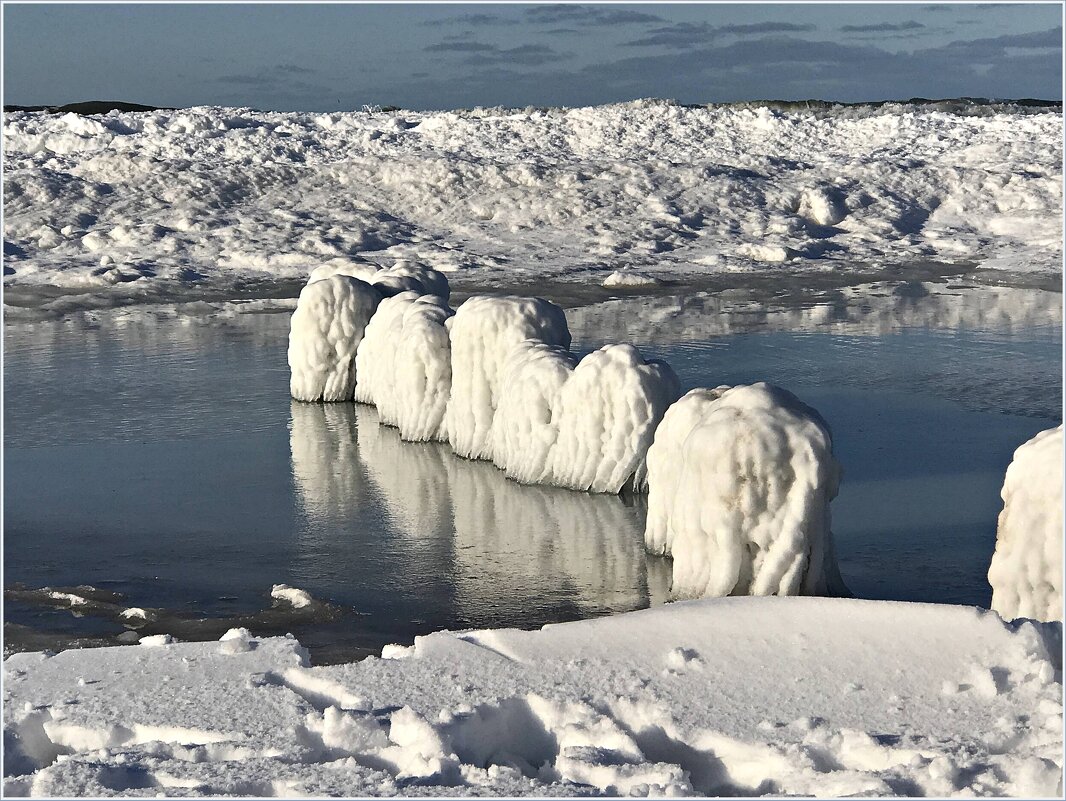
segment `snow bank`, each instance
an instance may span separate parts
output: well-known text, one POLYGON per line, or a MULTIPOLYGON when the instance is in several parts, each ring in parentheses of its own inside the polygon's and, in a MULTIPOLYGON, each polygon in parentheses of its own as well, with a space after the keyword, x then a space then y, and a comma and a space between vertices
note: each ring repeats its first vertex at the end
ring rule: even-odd
POLYGON ((99 796, 123 793, 278 796, 445 795, 608 795, 934 796, 1061 797, 1063 727, 1057 624, 1005 625, 997 615, 970 607, 806 598, 732 598, 690 602, 532 631, 492 630, 434 634, 355 664, 309 668, 299 643, 238 632, 221 641, 15 655, 5 661, 5 795, 99 796))
POLYGON ((785 390, 764 383, 689 393, 657 435, 649 460, 649 513, 645 545, 654 552, 673 555, 673 593, 679 597, 822 594, 843 592, 833 550, 828 504, 836 494, 841 470, 833 456, 830 432, 818 414, 785 390))
POLYGON ((1063 430, 1061 426, 1040 433, 1017 449, 1007 471, 1002 490, 1004 507, 999 517, 996 546, 988 575, 993 590, 992 607, 1006 619, 1023 618, 1061 621, 1063 617, 1063 507, 1064 456, 1063 430))
MULTIPOLYGON (((3 115, 5 262, 5 300, 90 307, 202 297, 204 289, 244 296, 259 283, 306 278, 306 264, 358 260, 388 269, 405 260, 440 272, 472 272, 482 284, 508 285, 530 276, 598 283, 610 273, 664 279, 800 268, 845 271, 870 264, 967 263, 1013 272, 1062 274, 1062 114, 1001 106, 979 116, 911 106, 810 111, 739 107, 685 108, 669 103, 626 103, 600 107, 524 112, 279 113, 211 107, 98 116, 12 113, 3 115)), ((381 277, 385 294, 412 288, 398 277, 381 277)), ((426 291, 443 294, 416 275, 426 291)))
POLYGON ((456 454, 468 458, 491 458, 493 419, 503 391, 503 375, 512 350, 524 340, 531 339, 568 349, 571 340, 563 311, 557 306, 539 298, 472 296, 460 306, 450 324, 452 388, 446 414, 446 425, 449 441, 456 454))
POLYGON ((664 361, 645 361, 638 350, 630 345, 607 345, 583 358, 559 391, 553 418, 557 433, 550 457, 550 483, 572 489, 616 493, 626 486, 642 489, 645 479, 645 456, 657 426, 667 408, 678 397, 680 384, 672 369, 664 361))
POLYGON ((292 316, 289 336, 288 361, 291 370, 290 389, 293 398, 304 401, 344 401, 352 399, 356 383, 356 351, 363 337, 363 333, 381 298, 378 291, 359 279, 342 275, 335 275, 307 284, 301 292, 296 309, 292 316))

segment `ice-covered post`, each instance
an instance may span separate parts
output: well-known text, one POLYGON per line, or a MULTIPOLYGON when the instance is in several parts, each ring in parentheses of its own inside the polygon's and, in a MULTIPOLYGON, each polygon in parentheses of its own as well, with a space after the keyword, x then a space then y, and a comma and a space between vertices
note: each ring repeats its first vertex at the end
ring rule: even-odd
POLYGON ((1045 621, 1063 621, 1063 580, 1064 430, 1061 426, 1043 431, 1018 448, 1006 473, 1001 493, 1005 505, 999 516, 996 545, 987 578, 993 590, 991 607, 1005 619, 1028 618, 1045 621))
POLYGON ((673 555, 673 595, 684 598, 736 595, 821 595, 846 593, 836 564, 830 527, 829 503, 836 494, 840 475, 827 426, 818 414, 782 388, 761 384, 690 392, 668 410, 648 454, 649 509, 645 543, 649 551, 673 555))
POLYGON ((376 289, 356 278, 339 274, 308 283, 300 293, 296 309, 291 318, 288 351, 288 363, 291 371, 290 391, 293 398, 303 401, 347 401, 352 399, 356 381, 355 355, 365 330, 382 297, 376 289))
POLYGON ((532 339, 568 350, 571 339, 563 311, 558 306, 539 298, 472 296, 460 306, 450 324, 452 384, 445 420, 449 441, 456 455, 468 458, 492 458, 492 435, 493 419, 503 391, 502 381, 505 367, 512 350, 524 340, 532 339))

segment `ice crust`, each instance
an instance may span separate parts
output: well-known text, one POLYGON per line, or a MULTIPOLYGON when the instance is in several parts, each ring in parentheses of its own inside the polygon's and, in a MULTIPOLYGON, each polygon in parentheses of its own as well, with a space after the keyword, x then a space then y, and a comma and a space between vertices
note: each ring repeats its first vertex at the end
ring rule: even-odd
POLYGON ((830 431, 819 415, 786 390, 765 383, 691 392, 672 408, 648 456, 649 509, 645 546, 653 552, 673 555, 673 594, 683 598, 735 595, 824 595, 844 592, 833 552, 829 504, 837 492, 841 470, 833 455, 830 431))
POLYGON ((292 638, 262 639, 247 631, 229 632, 218 642, 17 654, 4 661, 5 796, 209 795, 296 796, 478 795, 799 796, 1062 796, 1061 623, 1006 625, 996 614, 970 607, 837 599, 747 597, 687 602, 530 631, 494 630, 436 633, 354 664, 309 668, 304 651, 292 638))
POLYGON ((347 401, 352 399, 356 383, 356 352, 365 330, 381 299, 379 291, 355 277, 336 274, 308 284, 302 290, 291 321, 288 352, 288 361, 291 372, 290 391, 293 398, 303 401, 347 401))
POLYGON ((992 608, 1006 619, 1027 618, 1045 621, 1063 621, 1063 532, 1064 430, 1061 426, 1041 432, 1018 448, 1006 473, 1002 491, 1004 507, 999 517, 996 546, 987 578, 993 589, 992 608))
POLYGON ((443 273, 470 272, 483 284, 512 285, 516 278, 602 282, 606 275, 691 278, 727 272, 805 269, 845 270, 868 264, 977 261, 984 267, 1016 272, 1062 274, 1062 114, 999 106, 980 116, 907 106, 811 111, 748 107, 687 108, 659 100, 588 108, 387 113, 277 113, 218 107, 87 116, 10 112, 3 119, 6 286, 29 303, 96 307, 200 296, 204 286, 223 292, 264 281, 304 279, 312 266, 353 259, 386 269, 405 259, 443 273))
POLYGON ((542 299, 511 296, 499 297, 476 295, 469 298, 460 306, 450 324, 452 388, 446 414, 448 440, 456 454, 465 458, 492 459, 493 420, 504 389, 503 378, 512 350, 528 338, 568 350, 571 340, 562 308, 542 299))

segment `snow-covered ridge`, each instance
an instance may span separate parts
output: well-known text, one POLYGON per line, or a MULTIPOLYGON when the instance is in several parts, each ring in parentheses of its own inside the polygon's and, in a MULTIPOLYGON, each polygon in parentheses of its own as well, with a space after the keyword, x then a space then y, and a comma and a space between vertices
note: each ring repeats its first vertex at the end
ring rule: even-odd
POLYGON ((996 614, 959 606, 799 598, 733 598, 679 604, 533 631, 495 630, 434 634, 355 664, 311 668, 295 639, 257 639, 246 631, 227 631, 222 641, 15 655, 5 661, 5 795, 90 796, 133 794, 293 796, 428 795, 569 795, 1062 796, 1061 624, 1004 624, 996 614))
POLYGON ((1012 271, 1061 270, 1062 115, 1004 108, 980 117, 917 106, 809 111, 735 107, 689 108, 670 103, 638 102, 596 108, 424 113, 268 113, 247 109, 203 108, 90 116, 14 113, 4 115, 5 284, 21 291, 47 285, 125 303, 142 295, 183 296, 204 288, 233 291, 253 280, 302 279, 321 264, 416 258, 442 271, 472 270, 486 283, 546 277, 599 282, 619 269, 655 278, 789 267, 837 269, 856 262, 974 261, 1012 271))

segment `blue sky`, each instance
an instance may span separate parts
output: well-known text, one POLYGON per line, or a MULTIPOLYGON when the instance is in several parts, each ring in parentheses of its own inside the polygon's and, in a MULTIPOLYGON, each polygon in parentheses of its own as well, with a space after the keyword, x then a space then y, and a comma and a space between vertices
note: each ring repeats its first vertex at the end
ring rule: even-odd
POLYGON ((856 101, 898 98, 972 96, 1062 98, 1061 4, 805 4, 795 3, 550 5, 460 4, 290 5, 4 4, 4 103, 55 104, 93 99, 115 99, 165 106, 217 104, 284 110, 348 110, 368 103, 426 109, 498 105, 586 105, 646 97, 666 97, 693 103, 775 98, 856 101))

